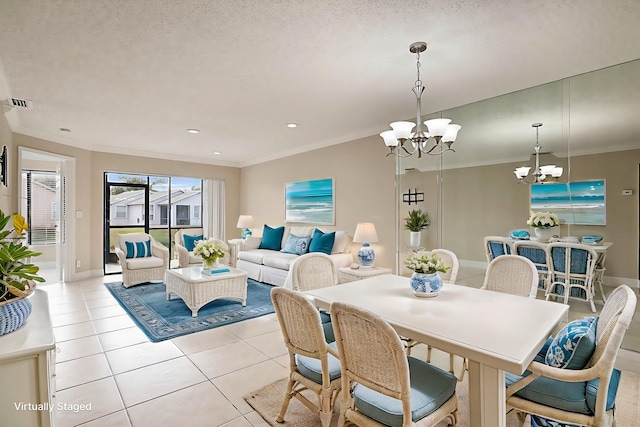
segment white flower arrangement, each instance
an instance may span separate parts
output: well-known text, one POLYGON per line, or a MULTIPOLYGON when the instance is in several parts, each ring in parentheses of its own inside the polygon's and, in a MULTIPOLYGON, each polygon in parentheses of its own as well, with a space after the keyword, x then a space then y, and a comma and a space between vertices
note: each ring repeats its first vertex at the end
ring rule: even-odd
POLYGON ((443 264, 441 260, 437 255, 425 250, 417 250, 419 251, 412 252, 404 262, 405 266, 409 269, 415 271, 416 273, 433 274, 439 272, 445 273, 450 268, 443 264))
POLYGON ((555 214, 548 212, 532 212, 530 217, 527 222, 528 225, 535 228, 548 228, 556 226, 560 224, 559 218, 555 214))
POLYGON ((194 255, 199 256, 206 262, 215 262, 219 258, 225 257, 226 249, 221 244, 214 240, 201 240, 197 242, 197 243, 193 251, 194 255))

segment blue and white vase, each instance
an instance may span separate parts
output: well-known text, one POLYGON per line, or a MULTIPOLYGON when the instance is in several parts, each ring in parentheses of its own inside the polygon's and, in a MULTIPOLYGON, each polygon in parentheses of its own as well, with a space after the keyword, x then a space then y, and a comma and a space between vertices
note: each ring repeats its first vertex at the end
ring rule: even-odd
POLYGON ((443 285, 442 279, 438 273, 433 273, 431 274, 414 272, 410 279, 410 284, 416 296, 434 296, 438 294, 443 285))
POLYGON ((364 243, 362 247, 358 252, 357 256, 360 263, 362 267, 367 268, 372 268, 375 257, 375 253, 368 243, 364 243))

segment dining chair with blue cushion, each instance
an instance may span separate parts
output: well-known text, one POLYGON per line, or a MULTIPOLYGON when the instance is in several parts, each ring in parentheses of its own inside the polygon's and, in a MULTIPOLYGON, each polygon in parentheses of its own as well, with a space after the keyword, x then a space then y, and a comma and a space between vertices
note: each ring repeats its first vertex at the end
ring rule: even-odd
POLYGON ((550 283, 546 293, 546 299, 554 295, 564 295, 564 304, 567 304, 569 298, 575 298, 580 300, 589 302, 592 312, 596 312, 594 301, 594 277, 596 264, 598 255, 593 248, 584 244, 555 242, 548 245, 549 259, 550 283))
POLYGON ((512 253, 512 241, 510 238, 501 236, 484 236, 484 244, 487 260, 487 262, 491 262, 495 258, 501 255, 510 254, 512 253))
POLYGON ((522 376, 506 372, 507 398, 507 406, 519 411, 519 417, 522 421, 526 413, 565 423, 591 427, 615 426, 614 412, 616 395, 621 374, 614 366, 619 348, 634 315, 637 299, 633 291, 626 285, 620 285, 612 293, 605 304, 600 315, 569 322, 553 339, 549 339, 522 376))
POLYGON ((538 271, 539 279, 538 288, 543 289, 546 291, 549 285, 549 281, 550 277, 549 272, 549 257, 548 244, 534 241, 523 241, 516 241, 513 246, 514 250, 514 254, 525 257, 532 261, 538 271))
POLYGON ((379 316, 362 308, 336 301, 330 308, 338 351, 340 355, 342 375, 342 397, 338 427, 344 427, 346 420, 358 426, 392 426, 396 427, 423 426, 432 427, 444 420, 451 425, 457 423, 457 397, 455 393, 457 381, 454 376, 425 362, 406 355, 400 338, 391 326, 379 316))
POLYGON ((337 397, 341 387, 341 374, 340 363, 335 343, 327 344, 322 325, 320 314, 308 297, 303 293, 280 287, 271 289, 271 297, 285 343, 289 353, 290 367, 290 372, 284 399, 281 409, 276 419, 279 423, 284 422, 284 417, 287 411, 290 400, 295 397, 313 412, 319 415, 322 427, 329 427, 337 397), (312 391, 318 396, 318 404, 313 403, 300 392, 307 389, 312 391))

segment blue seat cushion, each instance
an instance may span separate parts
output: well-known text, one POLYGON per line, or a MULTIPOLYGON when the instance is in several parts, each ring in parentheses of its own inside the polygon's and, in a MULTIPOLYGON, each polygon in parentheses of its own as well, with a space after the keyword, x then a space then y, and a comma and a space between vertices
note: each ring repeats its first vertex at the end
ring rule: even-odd
POLYGON ((331 343, 335 342, 335 337, 329 313, 320 310, 320 315, 323 329, 324 331, 325 339, 327 343, 331 343))
POLYGON ((566 369, 583 369, 589 361, 595 349, 596 343, 596 337, 597 317, 590 316, 570 322, 558 332, 548 349, 545 358, 545 363, 550 366, 566 369))
POLYGON ((184 247, 190 252, 194 250, 197 241, 203 240, 203 235, 199 235, 199 236, 183 234, 184 247))
MULTIPOLYGON (((524 388, 516 393, 516 396, 551 407, 562 410, 590 415, 594 414, 596 397, 599 380, 592 380, 588 382, 566 382, 544 377, 539 377, 524 388)), ((620 379, 620 371, 614 368, 608 390, 606 410, 612 409, 615 404, 615 400, 620 379)), ((530 373, 528 371, 522 376, 510 373, 505 373, 506 386, 508 387, 530 373)))
MULTIPOLYGON (((457 382, 456 377, 440 369, 415 358, 408 357, 411 387, 411 413, 412 421, 415 422, 427 416, 439 408, 454 394, 457 382)), ((357 383, 353 391, 355 407, 361 412, 371 418, 387 426, 401 427, 403 423, 402 401, 384 395, 357 383)))
MULTIPOLYGON (((312 358, 300 355, 296 355, 296 362, 298 371, 305 377, 319 384, 322 384, 322 374, 321 363, 319 359, 312 358)), ((339 359, 328 353, 328 364, 330 380, 332 381, 340 377, 341 371, 339 359)), ((337 351, 336 343, 334 342, 328 345, 337 351)))

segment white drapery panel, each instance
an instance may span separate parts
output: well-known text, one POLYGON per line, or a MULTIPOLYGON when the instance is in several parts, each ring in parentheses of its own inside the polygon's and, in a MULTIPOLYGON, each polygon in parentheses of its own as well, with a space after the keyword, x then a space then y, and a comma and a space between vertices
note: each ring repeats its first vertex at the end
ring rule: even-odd
POLYGON ((203 181, 204 190, 203 195, 203 231, 205 236, 212 237, 222 240, 226 240, 225 231, 225 194, 226 182, 223 180, 208 179, 203 181))

